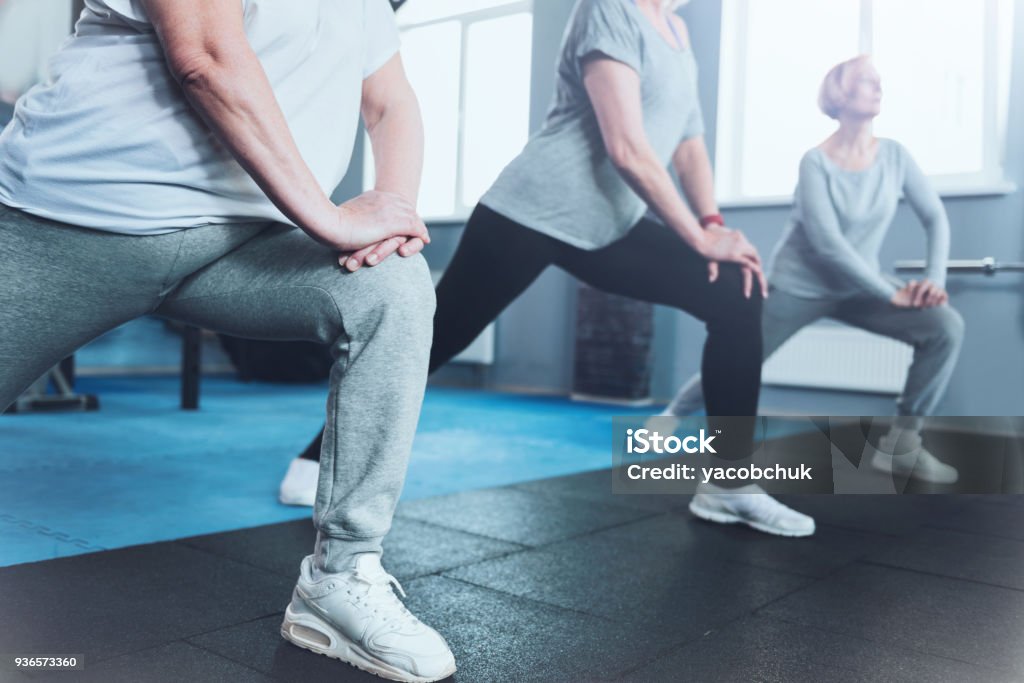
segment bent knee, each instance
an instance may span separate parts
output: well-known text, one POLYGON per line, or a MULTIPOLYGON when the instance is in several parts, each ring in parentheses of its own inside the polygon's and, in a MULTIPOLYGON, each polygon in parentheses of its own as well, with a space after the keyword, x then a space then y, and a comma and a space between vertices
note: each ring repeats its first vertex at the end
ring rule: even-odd
POLYGON ((426 260, 419 254, 408 257, 392 256, 376 266, 360 270, 353 276, 359 278, 356 295, 365 307, 399 317, 410 326, 431 328, 436 304, 433 282, 426 260))
POLYGON ((932 309, 934 313, 931 319, 932 334, 942 345, 957 349, 962 343, 965 332, 965 323, 961 314, 950 306, 946 305, 932 309))
POLYGON ((741 267, 735 264, 721 264, 719 280, 712 288, 716 298, 713 303, 710 324, 742 330, 755 331, 760 334, 764 300, 759 283, 755 277, 750 284, 750 296, 746 292, 746 284, 741 267))

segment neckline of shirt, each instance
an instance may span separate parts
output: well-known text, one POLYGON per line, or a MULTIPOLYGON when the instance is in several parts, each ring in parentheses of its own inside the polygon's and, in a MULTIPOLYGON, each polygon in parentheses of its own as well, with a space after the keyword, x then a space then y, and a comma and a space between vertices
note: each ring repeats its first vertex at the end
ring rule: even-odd
POLYGON ((814 148, 827 163, 832 168, 845 174, 854 175, 864 175, 872 171, 881 166, 883 150, 887 145, 887 140, 884 138, 878 138, 878 147, 874 158, 871 164, 863 169, 858 170, 848 169, 843 167, 833 160, 824 150, 817 146, 814 148))
POLYGON ((628 4, 640 15, 640 21, 653 31, 657 35, 658 41, 674 53, 681 55, 691 52, 689 44, 684 45, 684 42, 673 22, 669 19, 667 23, 675 38, 677 45, 672 45, 653 23, 640 9, 637 5, 636 0, 629 0, 628 4))

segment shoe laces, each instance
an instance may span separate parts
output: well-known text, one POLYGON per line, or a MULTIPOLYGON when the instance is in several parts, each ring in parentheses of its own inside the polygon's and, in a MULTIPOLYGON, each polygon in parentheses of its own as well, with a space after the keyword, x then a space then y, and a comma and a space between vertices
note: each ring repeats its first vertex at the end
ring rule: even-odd
POLYGON ((392 575, 382 570, 369 573, 357 571, 353 572, 353 578, 366 586, 366 590, 361 594, 357 591, 349 590, 357 603, 365 607, 381 617, 382 621, 398 626, 402 623, 414 624, 418 623, 418 619, 408 611, 404 604, 395 594, 393 587, 405 599, 406 594, 399 581, 392 575))

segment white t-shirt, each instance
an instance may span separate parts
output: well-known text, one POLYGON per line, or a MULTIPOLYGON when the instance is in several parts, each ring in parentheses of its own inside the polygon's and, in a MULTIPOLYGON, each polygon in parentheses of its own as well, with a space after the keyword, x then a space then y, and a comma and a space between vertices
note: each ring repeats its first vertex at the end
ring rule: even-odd
MULTIPOLYGON (((17 102, 15 117, 0 135, 0 202, 35 215, 83 227, 125 234, 159 234, 206 224, 269 220, 288 222, 191 108, 167 67, 165 56, 141 3, 136 0, 88 0, 75 34, 51 60, 49 80, 34 87, 17 102)), ((388 0, 239 0, 243 6, 246 35, 267 74, 298 148, 326 194, 332 193, 347 171, 358 126, 362 81, 386 63, 399 49, 398 31, 388 0)))

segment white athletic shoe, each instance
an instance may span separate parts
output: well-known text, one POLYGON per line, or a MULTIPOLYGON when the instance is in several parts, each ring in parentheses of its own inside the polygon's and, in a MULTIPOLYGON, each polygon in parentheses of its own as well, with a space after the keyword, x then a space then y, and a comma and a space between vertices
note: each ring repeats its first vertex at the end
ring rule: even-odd
POLYGON ((688 508, 696 516, 705 520, 724 524, 741 523, 766 533, 790 537, 805 537, 815 533, 815 523, 813 518, 790 508, 765 493, 761 487, 752 484, 736 489, 725 489, 709 484, 700 483, 688 508))
POLYGON ((282 637, 298 646, 342 661, 389 680, 418 683, 426 683, 446 678, 456 671, 454 656, 442 636, 412 615, 394 593, 392 586, 405 596, 399 583, 382 568, 377 554, 365 553, 356 556, 351 570, 336 574, 327 574, 314 578, 311 555, 301 563, 300 575, 281 627, 282 637))
POLYGON ((314 507, 317 489, 319 470, 319 462, 302 458, 296 458, 290 464, 287 472, 280 485, 279 494, 279 501, 285 505, 305 506, 314 507))
POLYGON ((924 482, 938 484, 952 484, 957 482, 959 478, 958 470, 952 466, 943 463, 920 444, 920 438, 916 442, 916 447, 904 453, 893 454, 897 447, 896 438, 893 434, 886 434, 880 440, 871 463, 875 469, 888 474, 894 474, 901 477, 909 477, 924 482))

